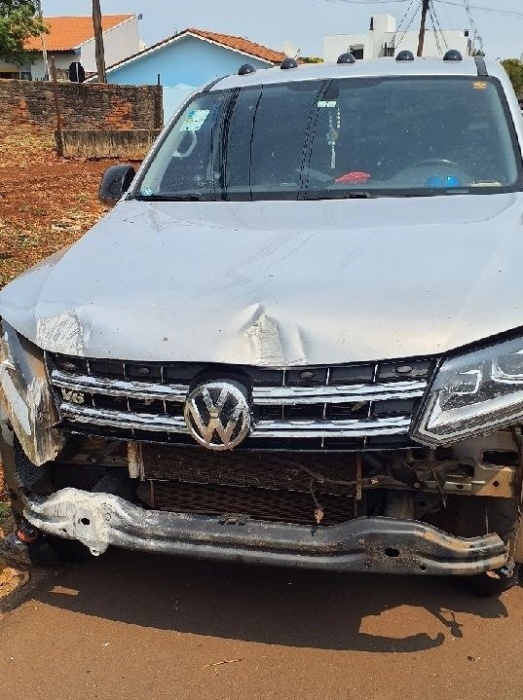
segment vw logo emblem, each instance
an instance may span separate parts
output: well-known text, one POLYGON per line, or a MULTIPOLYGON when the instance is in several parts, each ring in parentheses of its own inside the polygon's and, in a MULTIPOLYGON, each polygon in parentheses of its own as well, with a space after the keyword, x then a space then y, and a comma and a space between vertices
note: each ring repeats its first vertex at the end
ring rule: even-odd
POLYGON ((189 395, 186 401, 184 410, 185 422, 192 436, 198 443, 211 450, 220 451, 232 449, 238 445, 249 435, 251 422, 249 405, 244 392, 239 386, 231 382, 223 381, 208 381, 197 386, 189 395))

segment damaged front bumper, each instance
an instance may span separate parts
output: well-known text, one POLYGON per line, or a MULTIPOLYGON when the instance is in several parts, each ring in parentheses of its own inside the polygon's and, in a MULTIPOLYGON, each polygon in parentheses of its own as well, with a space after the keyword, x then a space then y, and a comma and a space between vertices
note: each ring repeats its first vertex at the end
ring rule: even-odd
POLYGON ((33 526, 48 534, 81 541, 95 556, 101 554, 111 545, 129 549, 230 561, 237 561, 336 571, 447 575, 473 575, 503 567, 508 559, 507 548, 496 533, 470 539, 452 536, 422 522, 381 517, 358 518, 332 527, 312 527, 252 520, 234 515, 215 517, 146 510, 114 495, 81 491, 73 488, 66 488, 48 497, 24 496, 24 515, 33 526))

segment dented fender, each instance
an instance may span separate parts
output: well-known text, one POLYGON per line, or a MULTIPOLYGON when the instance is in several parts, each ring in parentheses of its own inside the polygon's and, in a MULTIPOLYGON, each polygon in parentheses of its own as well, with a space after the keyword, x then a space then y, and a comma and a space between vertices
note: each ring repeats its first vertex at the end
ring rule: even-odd
POLYGON ((64 445, 64 438, 55 427, 59 419, 52 397, 46 373, 42 351, 18 333, 4 320, 1 325, 0 344, 0 404, 2 412, 2 435, 7 428, 12 429, 29 460, 37 467, 56 458, 64 445))

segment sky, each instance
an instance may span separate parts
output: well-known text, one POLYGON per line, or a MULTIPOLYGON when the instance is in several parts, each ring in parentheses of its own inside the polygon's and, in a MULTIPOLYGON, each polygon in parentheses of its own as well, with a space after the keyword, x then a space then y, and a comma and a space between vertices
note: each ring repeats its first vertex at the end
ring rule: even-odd
MULTIPOLYGON (((194 0, 190 3, 171 0, 101 0, 103 14, 143 14, 140 24, 140 38, 150 45, 188 27, 192 27, 245 37, 276 50, 282 50, 285 41, 299 48, 302 56, 323 56, 323 36, 329 34, 367 33, 370 15, 388 12, 399 20, 407 13, 406 25, 422 0, 194 0)), ((475 28, 482 38, 485 52, 492 58, 520 57, 523 53, 523 0, 433 0, 433 6, 440 25, 447 29, 475 28), (474 25, 473 28, 464 7, 468 4, 474 25)), ((41 0, 43 13, 48 16, 91 14, 91 0, 41 0)), ((419 14, 412 19, 411 30, 419 27, 419 14)))

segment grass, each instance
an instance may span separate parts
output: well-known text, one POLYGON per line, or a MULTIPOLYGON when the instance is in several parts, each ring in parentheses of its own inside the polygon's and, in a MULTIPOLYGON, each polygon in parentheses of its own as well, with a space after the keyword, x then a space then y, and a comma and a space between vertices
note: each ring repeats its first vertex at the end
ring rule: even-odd
POLYGON ((6 520, 11 514, 11 506, 9 502, 0 502, 0 525, 4 523, 6 520))

